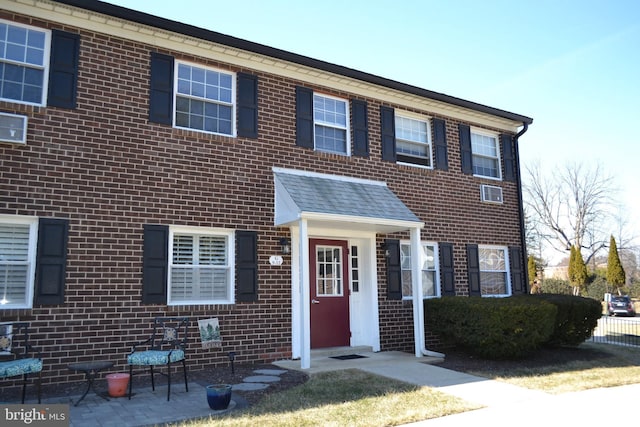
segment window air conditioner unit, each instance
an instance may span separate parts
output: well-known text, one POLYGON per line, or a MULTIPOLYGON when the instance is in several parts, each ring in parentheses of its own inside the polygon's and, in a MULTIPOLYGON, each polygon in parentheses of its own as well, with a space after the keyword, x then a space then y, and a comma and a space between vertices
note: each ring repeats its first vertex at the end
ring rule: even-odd
POLYGON ((503 199, 502 188, 500 187, 488 185, 481 185, 480 187, 481 199, 483 202, 496 203, 503 204, 503 199))
POLYGON ((27 116, 4 113, 0 113, 0 142, 8 142, 12 143, 25 144, 26 142, 27 121, 28 117, 27 116))

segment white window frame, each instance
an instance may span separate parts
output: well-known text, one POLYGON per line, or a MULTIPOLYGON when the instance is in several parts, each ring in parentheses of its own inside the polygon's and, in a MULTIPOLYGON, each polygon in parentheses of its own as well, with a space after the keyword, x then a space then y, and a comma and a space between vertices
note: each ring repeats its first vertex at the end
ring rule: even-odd
POLYGON ((232 304, 235 304, 235 245, 234 232, 227 229, 196 227, 170 226, 169 231, 169 263, 167 283, 167 305, 171 306, 186 305, 232 304), (227 280, 226 287, 228 298, 223 300, 209 299, 172 300, 172 279, 173 257, 174 237, 176 234, 180 235, 207 236, 226 237, 226 244, 227 258, 225 267, 227 270, 227 280))
MULTIPOLYGON (((25 225, 29 226, 29 242, 27 251, 27 271, 25 295, 25 301, 20 303, 10 303, 4 302, 5 297, 4 294, 6 280, 4 277, 0 278, 0 310, 9 309, 28 309, 32 308, 33 304, 35 281, 36 258, 38 231, 38 217, 5 215, 0 215, 0 223, 5 224, 25 225)), ((0 263, 2 263, 1 254, 0 256, 0 263)))
POLYGON ((475 170, 476 158, 482 158, 494 160, 497 162, 497 170, 498 176, 496 177, 474 173, 476 172, 474 170, 473 174, 475 176, 493 180, 502 181, 501 160, 501 149, 500 145, 499 136, 497 133, 477 128, 471 128, 470 132, 471 134, 472 163, 472 166, 475 170), (493 138, 495 142, 496 156, 490 156, 483 154, 478 153, 473 150, 473 139, 474 135, 493 138))
POLYGON ((314 281, 314 285, 316 288, 316 295, 322 297, 331 298, 344 296, 345 292, 349 292, 349 289, 345 289, 345 280, 349 280, 343 276, 344 267, 343 263, 344 253, 344 249, 342 246, 338 246, 327 244, 322 245, 318 244, 315 251, 316 275, 314 281), (338 259, 340 269, 337 264, 333 259, 330 261, 320 261, 317 255, 320 250, 326 251, 328 250, 332 252, 337 250, 339 254, 338 259), (318 280, 320 277, 321 265, 331 265, 334 277, 330 277, 324 276, 323 285, 324 292, 320 292, 318 280), (325 292, 329 287, 334 292, 325 292), (330 282, 330 286, 326 284, 330 282))
POLYGON ((236 137, 237 133, 236 118, 236 74, 232 72, 225 70, 185 61, 175 60, 174 70, 173 111, 172 123, 173 127, 202 133, 232 137, 236 137), (190 100, 201 101, 205 103, 229 107, 231 111, 231 133, 214 132, 192 127, 177 125, 177 103, 179 98, 189 99, 190 100), (199 69, 205 72, 210 71, 229 76, 231 80, 231 102, 219 100, 215 100, 204 97, 189 94, 179 93, 178 89, 179 83, 179 70, 181 65, 199 69))
POLYGON ((348 100, 341 98, 320 93, 314 93, 313 94, 312 106, 313 110, 313 128, 314 146, 315 150, 323 152, 347 156, 351 156, 350 127, 350 106, 348 100), (316 110, 315 105, 316 97, 331 99, 343 103, 345 107, 345 125, 343 126, 335 122, 323 121, 316 117, 316 110), (337 129, 345 132, 345 150, 344 152, 319 148, 317 143, 316 126, 319 126, 327 128, 337 129))
MULTIPOLYGON (((439 259, 439 250, 437 242, 421 241, 421 246, 432 246, 434 250, 435 284, 434 282, 435 291, 435 295, 424 295, 424 289, 422 281, 422 275, 420 275, 420 288, 423 289, 423 299, 439 298, 441 295, 440 270, 439 259)), ((402 268, 402 259, 403 257, 402 246, 408 246, 412 261, 414 258, 412 253, 411 255, 411 242, 408 240, 402 240, 400 243, 401 271, 401 275, 404 276, 405 269, 402 268)), ((401 288, 403 292, 402 299, 405 300, 411 300, 413 299, 412 295, 404 295, 404 284, 401 279, 401 288)), ((434 270, 425 270, 428 271, 434 271, 434 270)), ((411 268, 409 271, 412 272, 411 268)))
POLYGON ((362 267, 362 260, 360 256, 361 248, 357 245, 353 244, 349 246, 349 274, 350 272, 349 281, 349 285, 351 293, 359 293, 361 289, 362 275, 363 274, 362 267))
POLYGON ((43 75, 41 99, 39 103, 25 101, 9 98, 2 97, 2 93, 0 90, 0 101, 29 105, 41 106, 45 106, 47 102, 49 75, 51 35, 51 31, 43 28, 27 25, 6 20, 0 19, 0 23, 10 26, 22 28, 43 33, 45 38, 44 43, 43 56, 42 60, 44 64, 33 64, 22 61, 17 61, 4 58, 4 53, 0 59, 0 63, 15 65, 26 68, 30 68, 43 71, 43 75))
MULTIPOLYGON (((402 139, 412 144, 423 144, 427 146, 429 166, 406 161, 397 161, 397 163, 420 168, 433 169, 433 146, 431 130, 431 120, 427 117, 407 112, 400 112, 396 111, 394 119, 395 123, 394 123, 396 131, 396 156, 401 155, 408 157, 412 157, 410 155, 398 153, 398 142, 401 138, 398 138, 398 118, 426 123, 426 133, 427 141, 425 142, 407 139, 402 139)), ((418 159, 419 157, 414 157, 418 159)))
POLYGON ((482 297, 507 297, 512 295, 512 294, 509 253, 508 247, 495 245, 478 245, 478 260, 480 280, 480 291, 482 297), (506 293, 502 294, 485 294, 483 291, 482 273, 484 272, 491 273, 500 272, 505 274, 505 289, 506 293), (482 270, 481 266, 482 264, 480 257, 481 251, 482 249, 499 250, 503 251, 504 256, 505 270, 482 270))

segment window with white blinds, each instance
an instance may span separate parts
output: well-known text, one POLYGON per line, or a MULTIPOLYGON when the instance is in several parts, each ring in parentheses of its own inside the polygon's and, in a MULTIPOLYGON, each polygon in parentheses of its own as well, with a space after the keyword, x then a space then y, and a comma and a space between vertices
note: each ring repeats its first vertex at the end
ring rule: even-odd
POLYGON ((33 291, 33 280, 35 257, 35 245, 37 221, 32 219, 6 218, 0 217, 0 309, 17 308, 26 308, 31 307, 33 291))
MULTIPOLYGON (((421 279, 422 283, 422 297, 425 298, 437 297, 441 294, 439 282, 439 269, 438 248, 437 243, 422 242, 422 265, 421 267, 422 275, 421 279)), ((410 242, 401 242, 400 249, 402 276, 402 294, 404 299, 411 299, 413 294, 412 273, 412 263, 417 261, 412 261, 411 246, 410 242)))
POLYGON ((230 234, 189 233, 180 231, 174 231, 172 239, 172 254, 170 266, 169 305, 196 304, 220 304, 231 303, 233 299, 231 278, 232 254, 231 244, 233 240, 230 234))

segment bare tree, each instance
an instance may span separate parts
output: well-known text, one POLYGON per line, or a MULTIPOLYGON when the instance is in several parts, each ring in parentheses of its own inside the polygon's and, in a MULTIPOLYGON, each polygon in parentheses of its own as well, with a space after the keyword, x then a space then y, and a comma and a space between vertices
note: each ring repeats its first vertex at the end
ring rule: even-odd
POLYGON ((527 211, 535 222, 543 240, 556 250, 565 253, 573 246, 585 252, 585 264, 601 249, 607 246, 611 232, 610 225, 612 216, 611 207, 615 205, 613 197, 614 193, 613 178, 605 174, 599 165, 589 167, 579 163, 566 165, 557 169, 551 178, 544 177, 539 161, 526 168, 527 178, 524 187, 524 201, 527 211))

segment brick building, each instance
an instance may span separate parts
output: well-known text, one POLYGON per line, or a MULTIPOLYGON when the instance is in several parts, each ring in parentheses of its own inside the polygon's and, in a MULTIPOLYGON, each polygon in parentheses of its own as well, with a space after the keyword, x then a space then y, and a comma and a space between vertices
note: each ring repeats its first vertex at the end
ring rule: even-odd
POLYGON ((32 335, 45 360, 43 382, 72 381, 67 363, 104 358, 124 367, 130 343, 147 336, 154 315, 187 315, 193 320, 219 318, 223 348, 202 349, 195 326, 187 359, 190 369, 227 363, 227 352, 234 351, 239 363, 295 358, 308 368, 313 348, 367 346, 375 351, 400 350, 423 354, 434 340, 424 328, 422 299, 451 295, 505 296, 527 292, 517 138, 526 131, 530 118, 310 58, 97 1, 6 0, 0 8, 0 248, 0 320, 31 321, 32 335))

